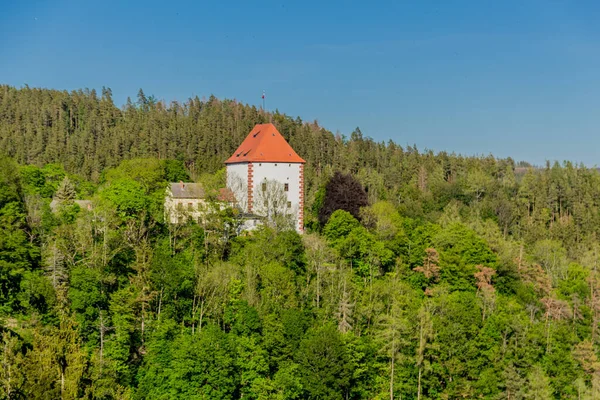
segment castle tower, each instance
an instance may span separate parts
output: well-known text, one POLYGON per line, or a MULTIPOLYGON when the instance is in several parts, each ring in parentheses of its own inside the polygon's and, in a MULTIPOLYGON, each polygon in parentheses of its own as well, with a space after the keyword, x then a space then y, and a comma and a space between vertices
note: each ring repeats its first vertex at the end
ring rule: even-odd
POLYGON ((268 218, 271 214, 285 214, 294 219, 297 232, 303 232, 304 224, 304 166, 305 162, 292 148, 278 131, 272 123, 256 125, 231 157, 225 161, 227 174, 227 186, 233 193, 240 207, 244 212, 257 214, 268 218))

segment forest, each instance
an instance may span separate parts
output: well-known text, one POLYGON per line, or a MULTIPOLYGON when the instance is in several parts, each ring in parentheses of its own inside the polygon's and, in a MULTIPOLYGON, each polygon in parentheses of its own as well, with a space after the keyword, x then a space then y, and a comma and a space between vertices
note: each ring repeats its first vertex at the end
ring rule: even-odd
MULTIPOLYGON (((596 169, 567 162, 535 166, 509 159, 429 151, 371 139, 356 128, 349 137, 326 130, 321 124, 215 97, 167 103, 140 90, 135 99, 118 108, 109 89, 68 91, 0 85, 0 399, 600 399, 600 270, 600 174, 596 169), (272 121, 305 163, 305 234, 268 223, 250 234, 235 231, 236 209, 216 207, 204 223, 172 224, 165 222, 163 204, 167 182, 201 182, 211 205, 218 203, 217 193, 225 184, 224 163, 255 124, 272 121), (77 200, 90 200, 89 209, 77 200)), ((397 133, 402 140, 410 141, 409 133, 397 133)))

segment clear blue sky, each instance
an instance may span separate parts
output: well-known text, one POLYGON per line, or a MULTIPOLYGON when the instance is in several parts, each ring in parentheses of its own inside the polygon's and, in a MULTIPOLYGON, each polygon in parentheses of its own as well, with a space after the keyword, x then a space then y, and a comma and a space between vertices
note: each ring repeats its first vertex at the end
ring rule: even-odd
POLYGON ((139 88, 167 101, 214 95, 260 105, 262 89, 267 91, 267 108, 319 122, 327 128, 348 135, 356 127, 377 140, 392 139, 400 144, 467 154, 493 154, 541 164, 546 160, 571 160, 591 165, 600 164, 600 1, 507 0, 462 0, 372 2, 332 1, 135 1, 0 1, 0 83, 64 89, 111 87, 117 104, 123 104, 128 96, 134 98, 139 88))

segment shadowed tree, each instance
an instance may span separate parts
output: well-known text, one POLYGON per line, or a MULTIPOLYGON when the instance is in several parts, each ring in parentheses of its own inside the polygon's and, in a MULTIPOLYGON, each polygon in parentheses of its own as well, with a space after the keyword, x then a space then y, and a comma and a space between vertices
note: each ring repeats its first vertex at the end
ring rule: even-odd
POLYGON ((368 198, 367 194, 359 181, 349 174, 344 174, 340 172, 336 172, 326 186, 325 195, 322 206, 319 211, 319 221, 321 225, 325 225, 335 210, 344 210, 350 213, 356 218, 360 220, 360 208, 368 205, 368 198))

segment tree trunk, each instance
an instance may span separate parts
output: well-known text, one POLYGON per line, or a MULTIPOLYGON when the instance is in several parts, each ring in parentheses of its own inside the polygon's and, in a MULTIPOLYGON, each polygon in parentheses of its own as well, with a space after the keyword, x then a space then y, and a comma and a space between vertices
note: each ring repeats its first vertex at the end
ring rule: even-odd
POLYGON ((320 298, 320 269, 321 268, 317 267, 317 285, 316 292, 317 290, 316 297, 316 305, 317 309, 319 308, 320 298))
POLYGON ((394 393, 393 395, 394 389, 394 377, 395 357, 395 347, 393 343, 392 348, 391 366, 390 379, 390 400, 394 400, 394 393))
POLYGON ((105 329, 104 325, 102 312, 100 312, 100 364, 102 369, 103 359, 104 337, 104 331, 105 329))
POLYGON ((419 366, 418 377, 418 387, 417 400, 420 400, 421 396, 421 388, 422 366, 422 361, 423 355, 422 353, 424 336, 423 338, 423 322, 422 320, 420 324, 419 337, 419 345, 418 352, 419 352, 417 361, 418 361, 419 366))
POLYGON ((141 339, 142 345, 144 342, 145 322, 145 302, 142 302, 141 319, 141 339))
POLYGON ((547 316, 547 340, 546 349, 546 353, 549 353, 550 349, 550 330, 551 324, 549 319, 547 316))
POLYGON ((157 313, 157 320, 160 321, 161 310, 162 304, 162 300, 164 291, 164 287, 162 287, 160 292, 158 308, 157 313))
POLYGON ((423 367, 419 366, 418 377, 418 391, 417 400, 420 400, 421 396, 421 382, 422 372, 422 368, 423 367))

